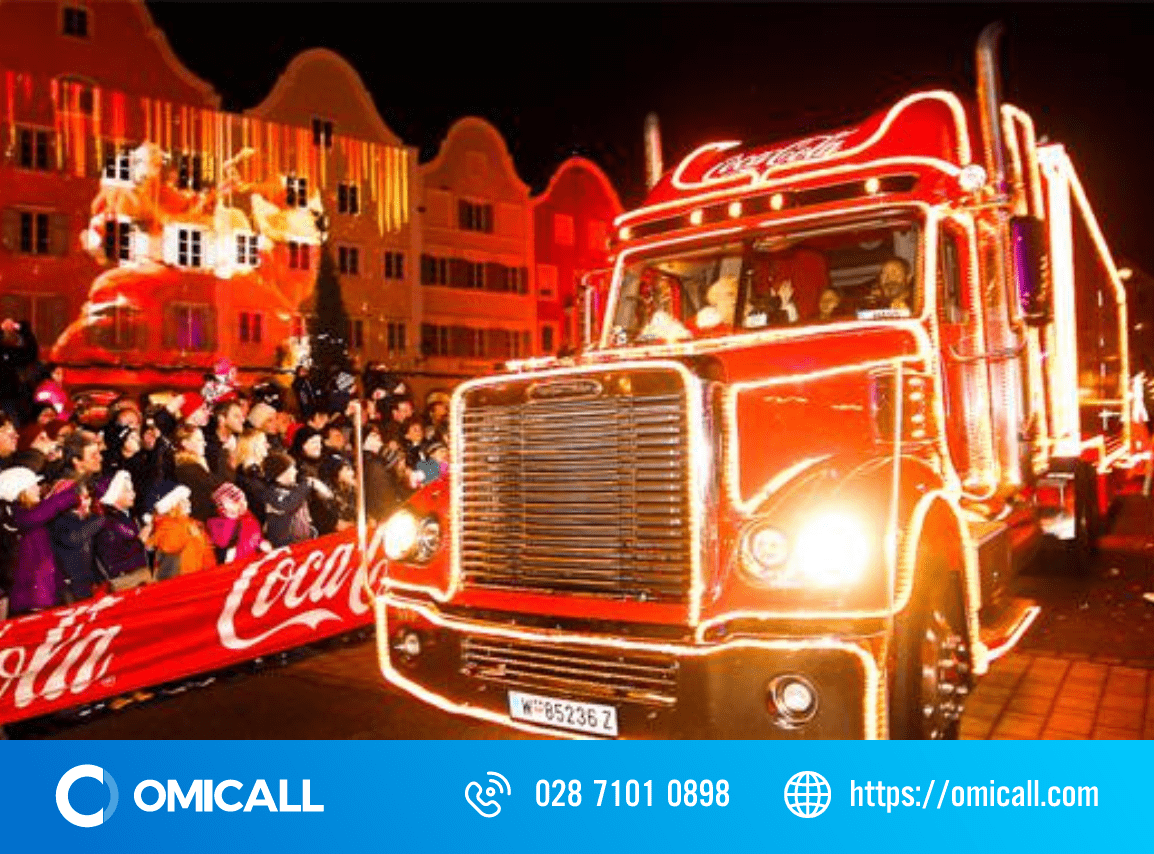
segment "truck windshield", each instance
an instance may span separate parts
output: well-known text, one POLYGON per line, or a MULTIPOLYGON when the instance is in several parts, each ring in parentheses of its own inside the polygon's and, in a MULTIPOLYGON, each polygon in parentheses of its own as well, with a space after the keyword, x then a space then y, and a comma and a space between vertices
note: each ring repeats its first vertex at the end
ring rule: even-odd
POLYGON ((921 309, 920 227, 912 220, 876 220, 800 232, 745 235, 707 246, 696 246, 635 261, 625 266, 610 334, 610 346, 687 341, 758 329, 850 321, 911 317, 921 309))

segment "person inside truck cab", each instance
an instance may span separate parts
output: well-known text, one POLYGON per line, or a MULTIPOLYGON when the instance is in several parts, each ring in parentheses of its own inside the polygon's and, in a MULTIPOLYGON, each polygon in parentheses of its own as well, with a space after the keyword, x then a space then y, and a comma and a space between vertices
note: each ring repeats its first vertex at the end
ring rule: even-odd
POLYGON ((754 260, 751 271, 748 304, 743 325, 747 328, 787 325, 810 321, 818 317, 820 294, 829 287, 828 270, 824 255, 805 246, 787 252, 775 254, 772 258, 754 260))
POLYGON ((899 311, 912 312, 912 271, 908 262, 896 256, 887 260, 882 264, 878 277, 867 298, 865 308, 876 309, 890 309, 899 311))
POLYGON ((737 277, 726 273, 716 280, 709 288, 706 294, 706 305, 696 313, 694 323, 699 330, 720 330, 734 325, 739 286, 737 277))
POLYGON ((652 281, 642 281, 640 297, 642 316, 646 321, 638 339, 656 339, 668 344, 692 337, 690 332, 678 319, 678 311, 676 306, 680 292, 680 284, 673 276, 660 272, 652 281))

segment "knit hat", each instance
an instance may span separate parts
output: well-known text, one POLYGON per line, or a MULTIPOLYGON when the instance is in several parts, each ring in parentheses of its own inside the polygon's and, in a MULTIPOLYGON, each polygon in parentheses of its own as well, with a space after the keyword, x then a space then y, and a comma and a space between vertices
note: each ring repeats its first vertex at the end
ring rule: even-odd
POLYGON ((443 391, 431 391, 426 398, 426 407, 430 407, 436 404, 450 405, 451 398, 449 394, 443 391))
POLYGON ((15 501, 26 490, 40 481, 41 477, 28 468, 17 466, 0 472, 0 499, 11 502, 15 501))
POLYGON ((292 431, 291 444, 291 452, 294 457, 300 458, 304 456, 304 446, 310 439, 321 435, 320 432, 306 425, 301 425, 292 431))
POLYGON ((217 377, 224 378, 228 377, 230 373, 233 369, 233 365, 230 359, 226 357, 222 357, 217 359, 213 366, 213 374, 217 377))
POLYGON ((249 423, 257 429, 263 429, 269 420, 275 417, 276 411, 273 407, 264 402, 259 402, 251 407, 248 417, 249 423))
POLYGON ((280 452, 273 452, 265 459, 263 466, 266 477, 271 482, 277 481, 287 470, 296 465, 295 460, 288 455, 280 452))
POLYGON ((194 413, 204 405, 204 398, 200 393, 193 391, 183 393, 183 400, 180 411, 182 420, 186 420, 194 413))
POLYGON ((126 489, 130 488, 132 484, 131 477, 127 470, 120 470, 115 473, 107 484, 98 484, 95 492, 100 498, 100 503, 105 505, 112 506, 122 497, 126 489))
POLYGON ((225 510, 225 503, 236 503, 246 498, 245 494, 239 487, 232 483, 222 483, 213 493, 212 498, 219 512, 223 515, 225 510))
POLYGON ((192 495, 187 486, 169 481, 159 481, 150 492, 148 505, 154 508, 155 512, 161 514, 168 513, 183 499, 189 499, 192 495))

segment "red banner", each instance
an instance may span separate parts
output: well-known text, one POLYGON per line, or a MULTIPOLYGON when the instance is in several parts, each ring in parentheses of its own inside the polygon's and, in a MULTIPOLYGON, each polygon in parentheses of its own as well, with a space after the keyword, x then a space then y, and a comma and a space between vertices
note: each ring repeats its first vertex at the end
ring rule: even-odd
POLYGON ((364 571, 354 530, 276 550, 248 563, 236 563, 0 623, 0 723, 35 716, 227 666, 339 634, 370 624, 374 616, 363 576, 374 586, 386 566, 378 528, 370 537, 364 571))

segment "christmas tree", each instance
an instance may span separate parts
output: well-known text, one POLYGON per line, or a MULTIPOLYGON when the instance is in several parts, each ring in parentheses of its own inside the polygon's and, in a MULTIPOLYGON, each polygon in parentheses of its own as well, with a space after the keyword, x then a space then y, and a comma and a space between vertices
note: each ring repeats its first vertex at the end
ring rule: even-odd
POLYGON ((322 378, 331 377, 338 369, 345 369, 349 366, 348 343, 350 320, 343 302, 340 281, 331 250, 327 242, 321 246, 320 261, 315 290, 315 314, 310 327, 310 348, 315 375, 322 378))

